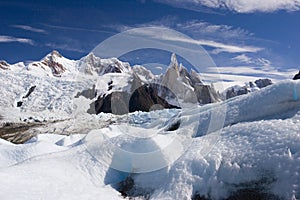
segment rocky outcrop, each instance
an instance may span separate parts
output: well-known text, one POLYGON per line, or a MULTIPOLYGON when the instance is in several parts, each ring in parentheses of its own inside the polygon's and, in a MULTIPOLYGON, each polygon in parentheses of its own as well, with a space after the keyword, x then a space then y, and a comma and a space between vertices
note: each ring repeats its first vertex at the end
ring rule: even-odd
POLYGON ((195 84, 197 85, 194 85, 195 94, 197 95, 197 99, 200 104, 206 104, 213 103, 219 101, 218 97, 219 95, 217 93, 211 86, 207 85, 195 84))
POLYGON ((293 78, 293 80, 296 80, 300 79, 300 69, 299 71, 293 78))
POLYGON ((129 94, 125 92, 114 92, 107 95, 97 97, 99 98, 95 101, 95 113, 98 114, 102 112, 105 113, 112 113, 118 115, 129 113, 128 103, 129 101, 129 94))
POLYGON ((238 86, 238 85, 231 87, 226 90, 225 91, 225 99, 229 99, 234 97, 250 93, 258 90, 273 84, 273 82, 269 79, 259 79, 253 82, 249 82, 247 83, 243 86, 238 86))
POLYGON ((160 79, 152 79, 148 82, 141 80, 138 74, 140 71, 145 72, 147 71, 140 67, 131 71, 131 79, 128 83, 130 90, 130 94, 124 90, 112 91, 110 90, 114 87, 108 85, 106 92, 102 92, 97 99, 91 106, 89 113, 94 108, 96 114, 101 112, 119 114, 123 114, 136 111, 145 111, 147 112, 155 109, 172 108, 179 108, 180 106, 178 99, 185 101, 183 102, 205 104, 212 103, 220 101, 219 95, 212 86, 203 84, 198 73, 194 71, 189 72, 184 66, 178 64, 175 53, 171 58, 171 62, 165 74, 160 77, 160 79))
POLYGON ((21 107, 23 105, 23 101, 29 97, 35 89, 36 88, 35 84, 34 86, 31 86, 28 91, 22 98, 22 100, 18 101, 16 105, 17 107, 21 107))
POLYGON ((259 79, 255 81, 256 86, 261 89, 262 88, 263 88, 272 84, 273 84, 271 80, 269 79, 259 79))
POLYGON ((162 87, 155 84, 145 84, 135 90, 131 95, 126 92, 113 92, 107 95, 99 96, 95 103, 95 108, 96 114, 102 112, 107 113, 111 113, 119 115, 125 114, 129 112, 142 111, 148 112, 152 110, 167 108, 180 108, 176 106, 169 104, 166 100, 159 96, 158 88, 162 87))
POLYGON ((61 54, 58 52, 54 50, 55 51, 51 52, 50 56, 47 56, 42 62, 51 69, 54 76, 61 76, 62 73, 66 71, 66 67, 62 64, 58 62, 57 62, 55 58, 58 57, 58 58, 62 58, 61 54))
POLYGON ((62 56, 58 51, 54 50, 43 58, 41 61, 33 62, 29 64, 28 63, 27 69, 30 70, 36 70, 36 67, 38 70, 42 70, 41 69, 48 75, 52 75, 56 77, 61 77, 64 73, 69 72, 74 72, 75 70, 75 62, 77 61, 71 60, 70 60, 62 56))
POLYGON ((175 94, 177 98, 181 99, 185 102, 192 103, 198 103, 203 104, 212 103, 220 101, 220 97, 214 89, 214 88, 208 85, 204 85, 200 78, 199 74, 193 70, 189 73, 187 69, 181 64, 179 65, 176 58, 176 54, 172 54, 171 61, 170 65, 162 79, 162 85, 168 88, 175 94))
POLYGON ((78 92, 75 96, 75 98, 79 98, 81 96, 85 97, 85 98, 93 100, 91 99, 93 99, 97 96, 97 92, 95 88, 95 85, 93 85, 93 87, 89 89, 83 90, 82 92, 78 92))
POLYGON ((35 86, 31 86, 28 91, 26 95, 24 96, 23 97, 23 98, 27 98, 31 95, 34 90, 35 90, 36 86, 34 85, 35 86))
POLYGON ((251 92, 246 86, 244 86, 239 88, 233 87, 227 90, 226 95, 226 99, 228 99, 233 98, 233 97, 242 95, 247 94, 251 92))
POLYGON ((0 69, 7 70, 9 69, 9 64, 5 61, 1 60, 0 63, 0 69))
POLYGON ((151 84, 149 85, 144 85, 135 90, 133 94, 131 96, 129 102, 129 112, 140 111, 144 111, 148 112, 148 111, 161 109, 166 108, 180 108, 176 106, 169 104, 166 100, 159 96, 159 92, 158 89, 162 87, 164 87, 155 84, 151 84))

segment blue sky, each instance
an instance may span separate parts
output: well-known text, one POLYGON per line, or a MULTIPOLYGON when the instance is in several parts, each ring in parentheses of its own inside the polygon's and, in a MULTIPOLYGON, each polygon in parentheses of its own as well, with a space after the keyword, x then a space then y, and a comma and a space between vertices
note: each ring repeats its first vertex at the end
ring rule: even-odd
MULTIPOLYGON (((0 59, 13 63, 21 61, 39 60, 55 48, 67 58, 78 59, 87 54, 102 41, 115 34, 131 28, 151 26, 167 27, 181 32, 191 37, 193 41, 201 44, 210 54, 218 66, 252 66, 260 68, 272 67, 277 69, 300 68, 300 0, 194 0, 137 0, 127 1, 123 0, 59 1, 55 0, 49 1, 44 0, 36 1, 30 0, 24 1, 0 0, 0 59)), ((132 62, 137 62, 136 60, 127 58, 132 62)))

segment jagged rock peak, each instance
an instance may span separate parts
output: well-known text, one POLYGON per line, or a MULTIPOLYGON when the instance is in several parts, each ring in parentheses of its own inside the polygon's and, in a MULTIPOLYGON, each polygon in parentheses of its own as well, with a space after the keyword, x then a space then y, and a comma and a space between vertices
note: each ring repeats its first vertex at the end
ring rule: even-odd
POLYGON ((101 60, 99 57, 95 56, 93 52, 90 52, 90 53, 81 59, 81 60, 91 64, 94 65, 95 65, 95 63, 101 60))
POLYGON ((179 68, 177 58, 175 53, 172 53, 171 60, 171 62, 169 66, 173 68, 178 72, 179 72, 179 68))
MULTIPOLYGON (((98 58, 97 56, 94 56, 96 55, 92 52, 91 52, 86 56, 84 57, 88 60, 94 60, 98 58)), ((101 58, 99 58, 99 59, 100 59, 101 58)))
MULTIPOLYGON (((43 59, 38 62, 34 62, 30 64, 29 63, 29 68, 33 67, 37 67, 48 70, 47 69, 47 68, 51 70, 53 75, 56 76, 60 77, 63 73, 71 69, 73 64, 73 61, 66 58, 61 55, 57 50, 53 50, 53 51, 46 55, 43 59)), ((47 72, 48 74, 49 72, 49 71, 47 72)))
POLYGON ((53 57, 55 56, 59 57, 63 57, 57 50, 53 50, 51 53, 52 58, 53 57))
POLYGON ((57 50, 53 50, 53 51, 49 53, 42 59, 40 60, 43 61, 48 61, 51 60, 49 61, 56 60, 59 58, 64 58, 57 50))
POLYGON ((191 69, 190 73, 193 84, 203 84, 199 75, 195 70, 191 69))

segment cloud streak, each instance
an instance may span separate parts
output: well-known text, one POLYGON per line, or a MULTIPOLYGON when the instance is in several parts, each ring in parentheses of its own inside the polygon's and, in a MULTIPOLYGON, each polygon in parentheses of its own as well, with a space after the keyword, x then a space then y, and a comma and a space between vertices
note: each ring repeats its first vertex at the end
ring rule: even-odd
POLYGON ((6 43, 15 42, 27 44, 34 45, 34 41, 30 39, 24 38, 18 38, 10 36, 0 35, 0 43, 6 43))
POLYGON ((28 31, 39 33, 47 34, 47 33, 46 31, 42 29, 36 28, 26 25, 12 25, 12 27, 28 31))
POLYGON ((213 48, 215 49, 211 52, 217 54, 222 52, 233 53, 238 53, 249 52, 254 53, 263 50, 263 48, 252 46, 246 46, 238 45, 226 44, 219 42, 218 42, 211 40, 200 39, 198 40, 190 38, 183 37, 180 35, 174 34, 170 34, 158 33, 152 29, 143 30, 137 29, 133 29, 134 33, 138 35, 143 36, 150 37, 156 39, 169 41, 187 43, 185 44, 190 44, 201 45, 213 48))
POLYGON ((69 51, 83 53, 88 53, 82 49, 78 48, 75 47, 67 44, 50 43, 46 43, 45 46, 48 47, 52 48, 53 49, 57 49, 69 51))
POLYGON ((142 28, 145 27, 152 27, 169 28, 186 34, 192 38, 188 39, 179 35, 174 34, 174 35, 167 34, 154 32, 149 31, 152 30, 148 28, 146 32, 145 29, 132 29, 133 27, 128 26, 124 25, 114 25, 109 27, 121 32, 131 29, 137 34, 168 41, 183 42, 189 44, 193 44, 205 46, 213 48, 211 53, 216 54, 223 52, 232 53, 255 53, 265 49, 260 47, 249 45, 241 45, 237 43, 245 44, 245 41, 256 40, 253 36, 254 34, 246 30, 239 28, 235 28, 231 26, 227 25, 219 24, 211 24, 207 22, 198 20, 194 20, 186 22, 176 23, 176 18, 164 18, 161 20, 148 23, 135 25, 135 27, 142 28), (223 41, 227 41, 229 43, 223 43, 223 41))
POLYGON ((233 61, 238 61, 236 62, 242 63, 254 65, 262 68, 267 71, 268 70, 275 69, 272 66, 272 62, 269 60, 265 58, 256 58, 250 57, 244 54, 242 54, 232 58, 233 61))
POLYGON ((202 11, 205 8, 219 9, 228 10, 240 13, 266 12, 273 12, 278 10, 295 11, 300 10, 300 0, 267 0, 263 1, 259 0, 155 0, 158 2, 167 4, 171 5, 175 7, 179 7, 187 9, 202 11))
POLYGON ((61 26, 55 25, 43 24, 44 26, 55 29, 59 29, 72 31, 76 31, 91 32, 107 33, 110 34, 116 34, 116 32, 109 31, 105 30, 93 29, 85 28, 77 27, 61 26))
POLYGON ((186 32, 196 38, 218 38, 223 41, 224 39, 243 40, 248 39, 251 37, 253 37, 253 33, 250 33, 250 32, 239 27, 235 28, 231 26, 222 24, 213 24, 203 21, 197 20, 194 20, 190 21, 181 23, 177 23, 175 27, 179 30, 183 32, 186 32))

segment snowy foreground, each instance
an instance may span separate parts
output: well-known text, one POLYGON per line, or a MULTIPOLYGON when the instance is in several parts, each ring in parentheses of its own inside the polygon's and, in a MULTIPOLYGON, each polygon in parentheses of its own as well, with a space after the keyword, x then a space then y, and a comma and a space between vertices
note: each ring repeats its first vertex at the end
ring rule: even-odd
POLYGON ((224 102, 212 104, 200 107, 180 110, 171 110, 153 111, 149 113, 136 112, 129 115, 127 121, 91 131, 87 134, 76 134, 68 136, 49 134, 40 134, 24 144, 16 145, 0 139, 0 199, 125 199, 119 191, 128 196, 139 198, 160 199, 219 199, 273 199, 300 199, 300 81, 284 81, 247 95, 236 97, 224 102), (179 121, 181 126, 176 130, 167 132, 165 128, 179 121), (156 151, 160 152, 152 157, 146 156, 156 151), (120 149, 124 150, 123 154, 120 149))

